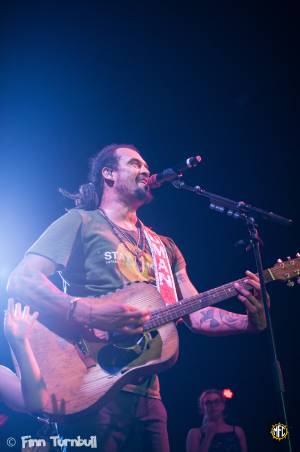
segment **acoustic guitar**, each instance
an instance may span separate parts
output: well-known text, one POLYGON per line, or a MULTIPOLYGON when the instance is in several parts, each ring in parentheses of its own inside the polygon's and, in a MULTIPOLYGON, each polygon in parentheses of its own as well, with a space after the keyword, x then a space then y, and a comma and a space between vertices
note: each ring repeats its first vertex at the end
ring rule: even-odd
MULTIPOLYGON (((45 413, 51 420, 68 422, 103 406, 115 392, 120 390, 127 383, 134 383, 139 377, 153 374, 168 368, 176 362, 178 355, 178 335, 175 322, 179 318, 237 295, 234 285, 235 281, 249 289, 245 281, 246 277, 182 300, 172 305, 166 306, 155 286, 142 282, 135 282, 111 294, 103 296, 98 302, 105 300, 116 301, 147 309, 151 312, 150 320, 146 323, 142 334, 130 336, 117 334, 111 334, 95 329, 82 328, 75 331, 69 330, 66 322, 49 321, 41 318, 42 322, 35 322, 31 338, 32 347, 50 395, 50 401, 45 413)), ((294 285, 293 279, 300 277, 300 257, 277 264, 263 272, 266 283, 277 280, 288 281, 288 285, 294 285)))

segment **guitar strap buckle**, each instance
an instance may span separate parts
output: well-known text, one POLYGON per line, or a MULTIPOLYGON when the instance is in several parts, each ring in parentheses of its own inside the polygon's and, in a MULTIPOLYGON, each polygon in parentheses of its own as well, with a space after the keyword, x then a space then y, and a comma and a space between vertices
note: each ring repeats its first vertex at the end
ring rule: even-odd
POLYGON ((82 337, 77 340, 74 343, 75 348, 80 358, 85 365, 87 369, 92 368, 90 367, 95 367, 97 363, 96 362, 91 356, 87 345, 85 340, 82 337))

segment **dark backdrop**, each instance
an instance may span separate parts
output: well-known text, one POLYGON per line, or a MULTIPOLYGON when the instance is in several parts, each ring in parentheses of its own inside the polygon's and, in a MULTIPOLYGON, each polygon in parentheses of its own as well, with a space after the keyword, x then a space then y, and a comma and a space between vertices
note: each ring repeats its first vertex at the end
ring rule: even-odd
MULTIPOLYGON (((64 212, 65 203, 56 191, 59 185, 74 191, 86 178, 88 157, 104 145, 113 142, 134 143, 155 172, 198 152, 204 158, 201 166, 186 178, 188 182, 200 184, 209 190, 238 200, 242 199, 294 219, 295 226, 288 228, 268 223, 261 223, 264 266, 272 266, 277 258, 295 254, 298 250, 298 147, 296 128, 298 87, 294 75, 298 55, 296 25, 299 18, 292 2, 256 5, 251 2, 186 2, 172 3, 146 2, 66 1, 12 2, 2 9, 0 95, 1 150, 0 165, 1 222, 0 227, 0 267, 2 300, 6 300, 4 288, 8 274, 21 258, 24 252, 48 224, 64 212)), ((268 357, 266 335, 211 338, 193 335, 180 326, 181 354, 176 367, 161 376, 162 392, 169 414, 169 429, 173 451, 183 450, 186 431, 198 422, 196 404, 197 395, 207 387, 231 387, 237 395, 231 403, 231 420, 245 427, 251 451, 284 450, 284 444, 273 441, 269 432, 272 424, 280 420, 268 357)), ((185 255, 191 279, 200 290, 208 289, 243 275, 245 268, 254 269, 253 257, 234 242, 247 236, 242 225, 207 209, 207 201, 165 185, 155 193, 155 201, 141 211, 141 218, 159 232, 173 237, 185 255)), ((275 284, 270 288, 275 336, 286 382, 291 431, 297 436, 297 415, 298 377, 296 373, 299 287, 292 289, 275 284)), ((225 308, 242 312, 242 306, 235 300, 224 303, 225 308)), ((9 364, 7 349, 2 338, 1 361, 9 364)))

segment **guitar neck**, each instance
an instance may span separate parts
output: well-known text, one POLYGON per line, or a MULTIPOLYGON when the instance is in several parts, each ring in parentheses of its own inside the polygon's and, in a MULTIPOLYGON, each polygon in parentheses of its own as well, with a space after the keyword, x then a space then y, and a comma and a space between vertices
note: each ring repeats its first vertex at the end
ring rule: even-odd
MULTIPOLYGON (((152 312, 150 320, 144 324, 144 330, 147 331, 161 326, 169 322, 174 321, 180 318, 203 308, 214 305, 237 295, 237 292, 234 286, 236 282, 248 289, 253 288, 245 282, 248 278, 241 278, 241 279, 228 283, 218 287, 185 299, 173 304, 152 312)), ((274 278, 270 269, 264 270, 264 279, 267 284, 275 279, 274 278)))

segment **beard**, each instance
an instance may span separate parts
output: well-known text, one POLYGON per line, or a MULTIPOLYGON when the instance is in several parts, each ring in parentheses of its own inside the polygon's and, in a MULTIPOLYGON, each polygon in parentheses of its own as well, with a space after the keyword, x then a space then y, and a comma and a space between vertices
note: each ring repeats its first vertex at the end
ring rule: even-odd
POLYGON ((153 196, 151 191, 149 187, 148 189, 148 185, 143 188, 139 187, 138 186, 134 192, 134 197, 139 201, 143 201, 143 204, 148 204, 153 200, 153 196))
POLYGON ((124 184, 120 184, 117 188, 117 190, 122 199, 127 201, 132 202, 135 204, 137 201, 140 206, 147 204, 148 204, 153 200, 153 196, 151 191, 149 187, 145 185, 142 187, 138 185, 138 181, 136 181, 136 187, 132 190, 128 190, 128 186, 124 184))

